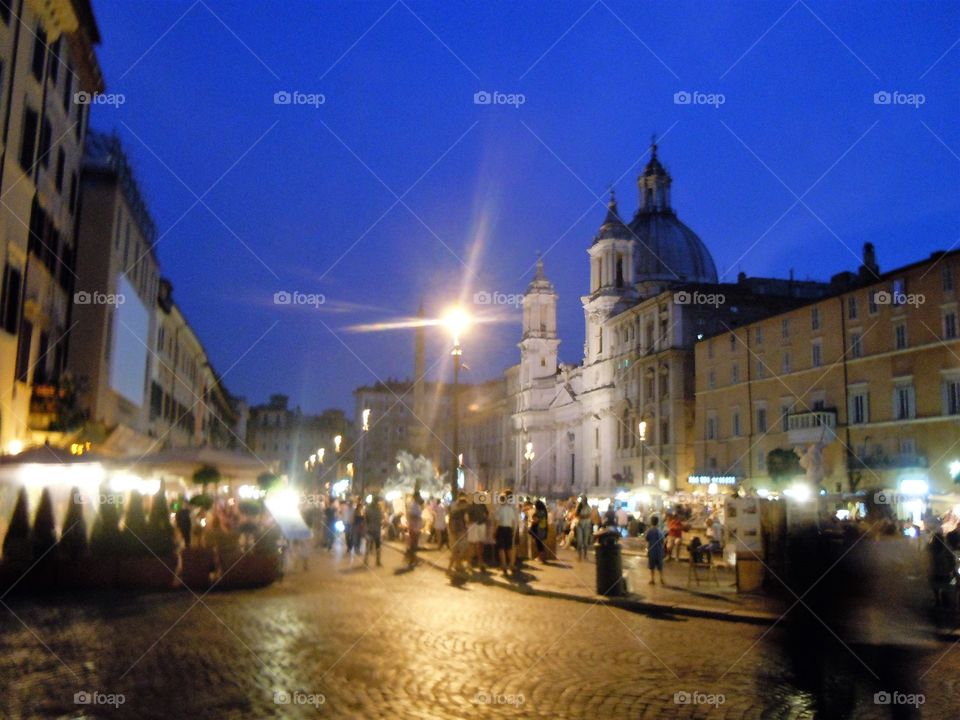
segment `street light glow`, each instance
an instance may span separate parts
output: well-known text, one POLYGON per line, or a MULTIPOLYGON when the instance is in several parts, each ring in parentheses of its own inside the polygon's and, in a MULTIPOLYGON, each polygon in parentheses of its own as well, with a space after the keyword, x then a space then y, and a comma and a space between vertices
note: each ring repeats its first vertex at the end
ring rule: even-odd
POLYGON ((646 421, 640 421, 639 426, 639 437, 641 441, 645 441, 646 437, 647 423, 646 421))
POLYGON ((369 419, 371 411, 369 408, 362 410, 362 431, 369 431, 369 419))
POLYGON ((444 322, 451 333, 454 345, 459 347, 460 341, 460 337, 466 329, 470 323, 470 319, 467 313, 461 307, 454 307, 447 312, 444 318, 444 322))
POLYGON ((333 438, 335 446, 335 450, 338 454, 340 451, 342 440, 342 435, 337 435, 333 438))

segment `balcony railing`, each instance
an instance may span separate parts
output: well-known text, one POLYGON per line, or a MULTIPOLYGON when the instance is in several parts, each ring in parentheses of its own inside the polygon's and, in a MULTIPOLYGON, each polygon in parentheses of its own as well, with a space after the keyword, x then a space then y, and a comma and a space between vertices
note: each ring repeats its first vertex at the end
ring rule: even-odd
POLYGON ((790 444, 800 445, 820 442, 827 443, 831 442, 836 438, 837 413, 836 409, 823 409, 818 410, 787 414, 787 423, 790 444))

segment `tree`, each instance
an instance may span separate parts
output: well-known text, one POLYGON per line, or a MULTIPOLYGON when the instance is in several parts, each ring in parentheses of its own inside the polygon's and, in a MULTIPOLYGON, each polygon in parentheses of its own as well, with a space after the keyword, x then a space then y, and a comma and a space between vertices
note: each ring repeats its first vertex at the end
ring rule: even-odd
POLYGON ((193 479, 194 483, 201 485, 203 494, 207 494, 207 485, 219 483, 221 478, 221 474, 215 466, 209 465, 203 465, 194 472, 193 479))
POLYGON ((263 472, 257 478, 257 484, 264 493, 268 492, 276 486, 280 481, 280 477, 274 473, 270 472, 263 472))
POLYGON ((767 469, 770 476, 776 483, 783 483, 791 480, 798 475, 803 475, 804 472, 800 465, 799 458, 792 449, 777 448, 770 451, 767 456, 767 469))
POLYGON ((74 487, 71 494, 71 500, 62 527, 60 545, 61 556, 72 561, 80 560, 89 554, 89 545, 87 537, 87 528, 83 510, 82 499, 79 488, 74 487))
POLYGON ((30 555, 30 527, 28 505, 28 497, 26 488, 21 487, 18 497, 3 544, 3 556, 5 561, 19 563, 25 563, 29 561, 30 555))
POLYGON ((138 491, 131 491, 124 519, 124 529, 122 533, 122 543, 125 553, 134 556, 145 554, 147 550, 144 544, 147 533, 147 522, 143 504, 143 497, 138 491))
POLYGON ((169 510, 166 499, 165 482, 161 479, 160 488, 153 497, 149 516, 147 520, 147 534, 146 541, 151 550, 158 556, 162 558, 173 554, 174 548, 174 530, 169 517, 169 510))
POLYGON ((57 537, 51 496, 48 488, 43 488, 31 536, 32 552, 34 561, 38 561, 48 555, 57 542, 57 537))
POLYGON ((120 552, 121 540, 119 525, 120 517, 118 507, 115 501, 119 496, 109 493, 105 485, 100 491, 100 498, 97 516, 94 523, 90 539, 90 550, 92 555, 99 558, 116 556, 120 552))

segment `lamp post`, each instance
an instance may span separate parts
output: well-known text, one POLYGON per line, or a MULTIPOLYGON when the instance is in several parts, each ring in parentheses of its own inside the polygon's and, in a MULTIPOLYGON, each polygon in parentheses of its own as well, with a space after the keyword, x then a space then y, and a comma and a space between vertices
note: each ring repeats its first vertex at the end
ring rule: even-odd
POLYGON ((359 442, 359 450, 360 456, 356 465, 359 470, 360 477, 361 497, 365 497, 366 493, 366 466, 364 453, 365 451, 365 438, 369 429, 369 422, 371 411, 368 407, 362 411, 362 419, 361 434, 359 442))
POLYGON ((523 456, 526 461, 526 481, 525 483, 528 493, 531 487, 530 478, 532 467, 532 462, 536 456, 533 447, 533 443, 528 441, 525 446, 525 451, 523 456))
POLYGON ((452 335, 453 343, 451 354, 453 361, 452 433, 452 455, 451 496, 452 500, 456 498, 459 488, 459 477, 461 457, 459 431, 459 376, 462 358, 462 348, 460 344, 460 336, 470 321, 463 309, 454 308, 447 312, 445 321, 452 335))
POLYGON ((645 442, 646 438, 647 422, 641 419, 638 426, 641 455, 641 478, 644 482, 646 477, 645 454, 645 442))

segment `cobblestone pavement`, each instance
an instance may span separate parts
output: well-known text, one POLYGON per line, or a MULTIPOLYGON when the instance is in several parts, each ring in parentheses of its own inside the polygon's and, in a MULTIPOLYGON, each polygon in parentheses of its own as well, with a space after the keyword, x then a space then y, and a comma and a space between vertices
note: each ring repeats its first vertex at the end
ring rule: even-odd
MULTIPOLYGON (((282 584, 261 590, 207 595, 199 605, 189 593, 152 594, 139 597, 61 598, 56 602, 5 598, 0 609, 0 717, 7 718, 408 718, 810 718, 810 697, 792 688, 784 662, 770 641, 779 631, 745 624, 666 616, 652 617, 584 603, 520 595, 474 581, 455 588, 442 573, 423 567, 400 573, 398 554, 384 552, 385 567, 376 569, 326 554, 313 555, 309 572, 290 573, 282 584), (675 693, 699 693, 700 705, 675 703, 675 693), (92 704, 75 704, 75 693, 97 693, 92 704), (707 704, 716 694, 723 694, 723 705, 707 704)), ((954 717, 960 649, 941 642, 923 660, 928 666, 943 656, 925 679, 925 717, 954 717)), ((885 717, 872 705, 859 713, 860 718, 885 717)))

